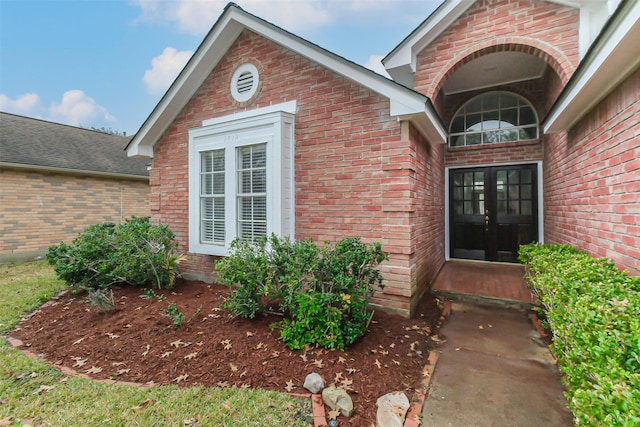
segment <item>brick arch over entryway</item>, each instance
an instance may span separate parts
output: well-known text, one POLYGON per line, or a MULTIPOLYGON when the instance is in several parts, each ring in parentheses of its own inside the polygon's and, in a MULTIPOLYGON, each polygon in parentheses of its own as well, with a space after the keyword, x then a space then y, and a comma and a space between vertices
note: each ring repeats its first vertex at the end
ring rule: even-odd
POLYGON ((492 53, 501 52, 519 52, 529 54, 537 57, 546 62, 557 75, 564 87, 575 70, 569 58, 561 51, 547 44, 535 39, 523 37, 507 37, 503 38, 496 38, 480 43, 460 52, 453 57, 448 62, 433 79, 425 94, 434 100, 439 98, 441 88, 447 80, 454 72, 467 63, 482 56, 492 53))

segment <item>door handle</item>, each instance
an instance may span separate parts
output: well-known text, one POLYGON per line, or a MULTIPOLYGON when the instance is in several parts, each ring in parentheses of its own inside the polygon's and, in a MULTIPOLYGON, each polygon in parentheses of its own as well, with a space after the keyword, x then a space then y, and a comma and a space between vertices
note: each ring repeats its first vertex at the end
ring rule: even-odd
POLYGON ((489 212, 490 211, 486 210, 485 215, 485 231, 488 231, 489 229, 489 222, 490 218, 489 216, 489 212))

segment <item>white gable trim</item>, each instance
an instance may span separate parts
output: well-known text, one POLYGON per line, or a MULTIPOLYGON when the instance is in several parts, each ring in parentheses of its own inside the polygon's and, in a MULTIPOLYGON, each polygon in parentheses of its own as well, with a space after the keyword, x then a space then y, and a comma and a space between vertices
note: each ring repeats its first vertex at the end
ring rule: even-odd
POLYGON ((347 78, 389 99, 392 104, 402 105, 412 110, 412 120, 418 128, 427 131, 426 137, 433 143, 446 143, 446 131, 440 120, 431 120, 438 117, 428 98, 378 74, 332 53, 246 12, 234 4, 230 3, 190 60, 133 139, 127 148, 128 156, 138 156, 153 157, 153 146, 226 53, 230 46, 245 28, 250 30, 347 78))
POLYGON ((545 133, 553 133, 567 131, 581 119, 618 85, 640 66, 640 2, 625 2, 605 29, 605 33, 600 37, 569 82, 554 105, 543 123, 543 129, 545 133))
POLYGON ((382 60, 384 67, 393 79, 404 84, 411 83, 409 87, 413 87, 413 75, 416 71, 417 55, 439 35, 444 31, 469 8, 473 5, 474 1, 466 0, 447 0, 442 4, 411 34, 406 38, 382 60))
MULTIPOLYGON (((394 80, 413 88, 413 76, 416 71, 417 56, 476 2, 471 0, 446 0, 406 38, 381 61, 389 74, 394 80)), ((550 2, 580 9, 579 32, 579 44, 580 56, 583 56, 599 32, 607 18, 615 8, 619 0, 549 0, 550 2)))

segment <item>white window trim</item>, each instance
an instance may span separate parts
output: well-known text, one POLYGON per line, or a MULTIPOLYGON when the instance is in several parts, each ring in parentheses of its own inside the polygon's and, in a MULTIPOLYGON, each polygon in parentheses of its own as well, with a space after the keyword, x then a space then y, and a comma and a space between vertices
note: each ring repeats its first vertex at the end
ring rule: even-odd
POLYGON ((189 130, 189 252, 221 256, 226 256, 231 243, 236 237, 237 230, 236 175, 236 147, 266 143, 267 157, 267 234, 294 237, 295 219, 294 143, 295 101, 204 121, 203 126, 189 130), (225 148, 225 244, 202 243, 200 237, 200 152, 225 148))

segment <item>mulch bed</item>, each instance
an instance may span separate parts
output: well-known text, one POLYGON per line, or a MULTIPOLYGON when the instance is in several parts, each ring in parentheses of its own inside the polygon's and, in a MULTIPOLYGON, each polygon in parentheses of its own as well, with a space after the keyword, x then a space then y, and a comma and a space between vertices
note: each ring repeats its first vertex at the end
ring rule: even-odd
POLYGON ((313 348, 298 352, 289 350, 279 339, 279 331, 269 326, 282 318, 276 315, 263 316, 250 320, 229 317, 229 313, 219 307, 230 291, 224 286, 194 281, 179 281, 172 291, 154 291, 160 298, 143 299, 144 289, 125 287, 113 289, 117 309, 104 313, 87 303, 85 294, 74 295, 70 293, 57 297, 24 320, 10 335, 23 341, 24 345, 53 364, 68 367, 97 379, 114 379, 139 383, 258 388, 283 392, 306 393, 302 386, 307 373, 316 372, 325 378, 326 386, 334 383, 345 388, 353 399, 356 414, 350 418, 339 417, 340 426, 368 426, 375 423, 376 401, 380 396, 393 391, 403 391, 411 399, 421 379, 428 355, 438 341, 437 330, 441 312, 439 301, 430 294, 425 295, 413 320, 377 310, 367 334, 344 352, 313 348), (184 316, 180 327, 174 327, 172 318, 166 316, 169 304, 173 304, 184 316))

